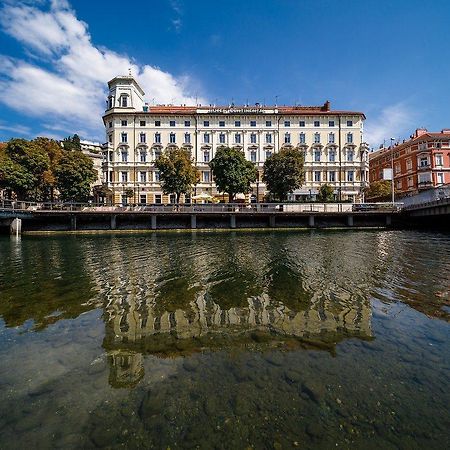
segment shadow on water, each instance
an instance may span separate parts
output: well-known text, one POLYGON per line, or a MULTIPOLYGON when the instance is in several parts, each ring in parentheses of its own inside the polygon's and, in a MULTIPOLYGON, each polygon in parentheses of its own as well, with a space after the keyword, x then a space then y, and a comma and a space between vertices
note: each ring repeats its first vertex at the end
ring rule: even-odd
POLYGON ((4 404, 10 413, 0 415, 0 445, 18 449, 38 438, 40 443, 67 448, 118 447, 155 448, 330 448, 338 445, 363 449, 371 439, 376 448, 416 448, 418 443, 433 448, 445 440, 446 394, 441 385, 449 382, 448 369, 448 288, 441 276, 450 270, 450 244, 447 236, 404 232, 277 232, 216 233, 29 237, 15 243, 0 239, 0 317, 5 321, 0 336, 0 355, 7 364, 1 370, 0 392, 8 392, 4 404), (37 354, 47 355, 48 374, 38 361, 37 354), (440 319, 433 329, 428 317, 440 319))

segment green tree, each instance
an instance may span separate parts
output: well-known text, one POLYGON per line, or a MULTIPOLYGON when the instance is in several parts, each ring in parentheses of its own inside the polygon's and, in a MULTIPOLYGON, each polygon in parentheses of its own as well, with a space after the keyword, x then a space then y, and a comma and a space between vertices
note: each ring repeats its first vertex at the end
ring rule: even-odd
POLYGON ((199 179, 199 172, 194 166, 188 150, 175 148, 167 148, 162 154, 160 158, 156 160, 155 165, 160 174, 160 181, 164 194, 176 194, 176 203, 179 203, 181 195, 191 192, 192 186, 198 183, 199 179))
POLYGON ((382 180, 380 181, 374 181, 364 190, 366 199, 371 200, 389 200, 391 193, 391 181, 387 180, 382 180))
POLYGON ((334 200, 334 190, 332 186, 327 183, 324 184, 323 183, 319 189, 318 196, 318 200, 321 202, 330 202, 334 200))
POLYGON ((55 169, 56 186, 60 193, 60 197, 64 201, 84 202, 88 200, 90 193, 91 185, 97 178, 96 170, 93 169, 93 160, 79 151, 64 151, 55 169))
POLYGON ((79 136, 75 134, 66 138, 64 138, 62 143, 65 150, 70 151, 76 151, 76 150, 80 151, 81 149, 81 145, 79 136))
POLYGON ((209 164, 213 173, 216 185, 219 191, 228 193, 230 202, 233 201, 237 193, 248 193, 250 190, 250 183, 256 181, 257 171, 254 164, 246 160, 243 151, 231 148, 223 147, 218 149, 215 156, 209 164))
POLYGON ((45 150, 39 147, 35 142, 22 139, 11 139, 1 153, 0 166, 0 183, 3 188, 14 191, 19 199, 39 200, 43 197, 45 173, 50 169, 50 160, 45 150))
POLYGON ((55 170, 63 154, 63 150, 61 145, 58 141, 51 139, 43 137, 38 137, 32 141, 42 150, 48 155, 50 164, 49 165, 49 169, 43 173, 43 194, 44 200, 48 200, 49 198, 52 203, 54 200, 54 194, 56 183, 55 170))
POLYGON ((262 180, 266 183, 267 188, 271 194, 281 201, 285 200, 287 194, 302 186, 304 179, 304 161, 303 154, 299 151, 295 149, 283 149, 279 152, 274 154, 265 161, 262 180))

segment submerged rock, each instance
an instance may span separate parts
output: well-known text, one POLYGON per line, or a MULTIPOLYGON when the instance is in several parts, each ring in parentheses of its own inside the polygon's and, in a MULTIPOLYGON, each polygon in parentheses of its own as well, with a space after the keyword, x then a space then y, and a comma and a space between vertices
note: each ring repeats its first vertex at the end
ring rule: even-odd
POLYGON ((302 391, 308 395, 310 399, 317 403, 319 403, 323 401, 326 395, 326 390, 325 386, 319 383, 314 382, 310 381, 305 381, 302 385, 302 391))

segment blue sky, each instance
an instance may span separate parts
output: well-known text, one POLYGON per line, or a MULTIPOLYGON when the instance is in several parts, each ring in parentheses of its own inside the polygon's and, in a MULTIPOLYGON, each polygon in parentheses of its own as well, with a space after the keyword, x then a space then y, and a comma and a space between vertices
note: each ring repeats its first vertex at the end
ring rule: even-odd
POLYGON ((367 115, 366 140, 374 147, 390 137, 405 138, 418 126, 436 130, 450 127, 450 37, 448 31, 450 20, 450 2, 442 0, 427 1, 405 0, 278 0, 230 0, 224 1, 182 0, 124 1, 2 0, 0 23, 0 140, 41 135, 60 137, 77 131, 83 138, 103 141, 102 115, 107 81, 115 75, 127 73, 129 66, 144 88, 148 102, 165 103, 218 103, 272 103, 315 105, 330 99, 333 108, 364 111, 367 115))

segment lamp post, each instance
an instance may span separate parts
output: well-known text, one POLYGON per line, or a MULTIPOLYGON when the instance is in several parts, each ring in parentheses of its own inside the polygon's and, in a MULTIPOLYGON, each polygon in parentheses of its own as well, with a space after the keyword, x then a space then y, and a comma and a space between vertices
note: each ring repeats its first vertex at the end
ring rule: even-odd
POLYGON ((391 143, 391 172, 392 170, 391 179, 391 187, 392 203, 393 208, 395 203, 394 178, 394 150, 393 143, 395 140, 396 139, 391 137, 390 139, 391 143))

